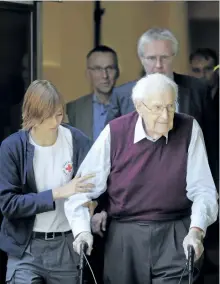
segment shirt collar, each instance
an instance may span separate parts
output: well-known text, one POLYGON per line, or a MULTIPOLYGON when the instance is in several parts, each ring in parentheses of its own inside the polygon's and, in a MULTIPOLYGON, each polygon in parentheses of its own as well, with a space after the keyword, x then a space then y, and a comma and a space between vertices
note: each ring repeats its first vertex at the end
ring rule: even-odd
MULTIPOLYGON (((168 75, 168 77, 173 80, 176 79, 174 77, 174 73, 171 73, 169 77, 168 75)), ((147 74, 144 75, 147 76, 147 74)))
POLYGON ((100 103, 96 95, 94 93, 93 96, 93 100, 92 98, 93 103, 100 103))
MULTIPOLYGON (((162 137, 155 139, 154 139, 148 135, 146 133, 143 126, 142 122, 142 118, 139 116, 135 126, 134 137, 134 144, 137 143, 142 140, 146 138, 151 141, 154 142, 155 142, 161 138, 162 137)), ((168 133, 166 137, 165 135, 166 141, 166 145, 168 142, 168 133)))
POLYGON ((168 77, 173 80, 174 80, 174 73, 173 73, 168 77))
POLYGON ((104 104, 99 101, 98 97, 94 94, 93 93, 93 98, 92 102, 95 103, 102 105, 105 107, 108 107, 109 106, 109 102, 108 104, 104 104))

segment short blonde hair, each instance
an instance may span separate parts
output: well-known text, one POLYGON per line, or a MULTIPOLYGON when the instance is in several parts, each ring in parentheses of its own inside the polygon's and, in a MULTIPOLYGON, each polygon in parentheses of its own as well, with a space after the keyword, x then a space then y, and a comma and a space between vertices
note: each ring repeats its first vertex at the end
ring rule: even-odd
POLYGON ((42 123, 46 119, 54 115, 57 109, 60 107, 64 114, 64 105, 65 107, 64 101, 61 95, 56 88, 52 83, 46 80, 36 80, 31 83, 26 92, 24 98, 22 110, 22 129, 29 130, 38 123, 42 123))

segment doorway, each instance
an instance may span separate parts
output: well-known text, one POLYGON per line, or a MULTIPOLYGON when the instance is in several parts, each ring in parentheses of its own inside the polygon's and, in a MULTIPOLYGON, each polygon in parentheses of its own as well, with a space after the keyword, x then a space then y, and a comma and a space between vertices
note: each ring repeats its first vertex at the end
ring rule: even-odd
POLYGON ((28 2, 31 4, 4 2, 0 2, 0 84, 0 142, 10 134, 17 131, 21 126, 21 107, 24 94, 28 86, 36 77, 36 3, 28 2))

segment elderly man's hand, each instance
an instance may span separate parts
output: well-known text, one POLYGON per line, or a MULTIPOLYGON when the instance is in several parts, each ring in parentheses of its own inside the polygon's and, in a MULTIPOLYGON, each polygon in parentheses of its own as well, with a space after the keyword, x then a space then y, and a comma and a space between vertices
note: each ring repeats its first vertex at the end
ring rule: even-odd
POLYGON ((189 245, 193 246, 195 253, 195 261, 197 261, 201 256, 204 250, 203 243, 203 235, 204 235, 203 231, 197 228, 191 228, 189 231, 188 235, 184 238, 183 245, 184 250, 186 257, 187 260, 188 258, 188 247, 189 245))
POLYGON ((83 204, 84 207, 88 207, 91 218, 94 214, 94 212, 98 204, 98 202, 96 201, 88 201, 90 202, 85 202, 87 203, 83 204))
POLYGON ((91 233, 86 231, 81 233, 75 238, 75 239, 73 243, 73 248, 76 253, 80 255, 80 252, 81 244, 86 243, 88 246, 88 248, 86 252, 87 255, 90 255, 92 250, 93 242, 93 237, 91 233))
POLYGON ((107 215, 107 213, 105 211, 101 211, 101 213, 97 213, 92 217, 91 222, 91 228, 93 233, 97 234, 101 237, 102 237, 105 235, 102 233, 106 231, 107 215))

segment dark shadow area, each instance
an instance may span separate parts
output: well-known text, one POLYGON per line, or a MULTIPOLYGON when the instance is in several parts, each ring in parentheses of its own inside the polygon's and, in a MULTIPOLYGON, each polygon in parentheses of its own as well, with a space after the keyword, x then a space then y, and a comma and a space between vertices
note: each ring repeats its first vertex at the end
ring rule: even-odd
MULTIPOLYGON (((24 94, 26 89, 30 83, 36 76, 36 59, 33 54, 36 54, 36 5, 11 3, 5 3, 1 2, 0 5, 0 81, 0 142, 9 135, 17 131, 21 125, 21 107, 24 94)), ((3 251, 0 251, 0 284, 5 284, 5 279, 7 256, 3 251)), ((0 212, 0 226, 2 221, 2 216, 0 212)))

